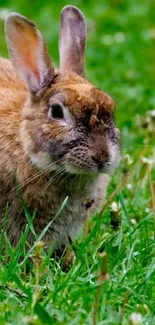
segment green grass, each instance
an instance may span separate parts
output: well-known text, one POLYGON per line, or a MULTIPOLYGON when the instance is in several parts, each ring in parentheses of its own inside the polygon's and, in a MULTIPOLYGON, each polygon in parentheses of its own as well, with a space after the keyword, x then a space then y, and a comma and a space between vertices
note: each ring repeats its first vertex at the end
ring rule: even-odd
MULTIPOLYGON (((106 0, 102 1, 77 0, 69 2, 82 8, 87 19, 89 32, 87 48, 87 77, 95 84, 110 93, 116 101, 116 122, 121 131, 122 139, 122 162, 112 179, 108 191, 109 196, 120 183, 124 171, 129 170, 129 177, 127 182, 112 200, 117 202, 119 211, 115 214, 107 207, 101 220, 96 216, 90 221, 87 239, 82 233, 75 243, 77 254, 77 259, 68 273, 64 273, 57 262, 51 259, 38 247, 30 248, 29 252, 25 254, 26 240, 28 231, 33 231, 32 218, 28 217, 28 225, 16 250, 12 248, 5 235, 5 222, 2 232, 2 240, 0 251, 0 324, 28 325, 33 324, 94 325, 142 324, 151 325, 155 324, 155 240, 152 201, 149 181, 148 162, 150 167, 151 184, 155 193, 155 139, 155 118, 148 113, 155 108, 155 2, 150 0, 106 0), (131 319, 133 313, 140 313, 142 321, 134 323, 131 319), (2 255, 2 246, 5 242, 7 247, 6 253, 2 255), (116 227, 117 220, 120 226, 116 227), (25 260, 20 261, 23 255, 25 260), (106 252, 106 258, 103 253, 106 252)), ((58 65, 58 21, 59 13, 66 1, 44 1, 1 0, 0 9, 0 52, 2 56, 7 56, 7 52, 4 38, 3 19, 6 10, 19 12, 26 15, 37 23, 47 42, 54 62, 58 65)))

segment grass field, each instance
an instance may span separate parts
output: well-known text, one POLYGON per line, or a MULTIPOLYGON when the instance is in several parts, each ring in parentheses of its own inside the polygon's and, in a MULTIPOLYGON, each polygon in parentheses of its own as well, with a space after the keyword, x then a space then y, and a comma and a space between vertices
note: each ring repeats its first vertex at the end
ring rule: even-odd
MULTIPOLYGON (((116 102, 116 122, 121 131, 122 163, 111 179, 107 197, 111 195, 122 181, 123 176, 128 170, 128 178, 107 206, 101 219, 94 215, 88 226, 88 232, 82 233, 75 243, 77 254, 77 259, 68 273, 64 273, 57 262, 51 260, 38 246, 25 254, 26 229, 19 246, 14 250, 10 245, 3 230, 2 242, 0 246, 0 325, 38 325, 45 324, 82 325, 101 325, 136 324, 155 325, 155 204, 153 199, 155 195, 155 95, 155 2, 150 0, 97 0, 71 0, 70 4, 77 5, 84 13, 88 22, 87 63, 87 76, 92 82, 112 95, 116 102), (7 241, 7 255, 2 257, 2 246, 7 241), (31 262, 27 271, 28 258, 31 254, 31 262), (20 258, 24 253, 25 258, 22 263, 20 258), (118 207, 114 212, 114 205, 118 207)), ((16 11, 27 16, 35 21, 44 35, 54 61, 58 66, 58 22, 60 9, 68 2, 62 0, 58 1, 40 0, 31 1, 15 0, 0 0, 0 56, 7 56, 7 52, 4 35, 3 21, 6 14, 12 11, 16 11)))

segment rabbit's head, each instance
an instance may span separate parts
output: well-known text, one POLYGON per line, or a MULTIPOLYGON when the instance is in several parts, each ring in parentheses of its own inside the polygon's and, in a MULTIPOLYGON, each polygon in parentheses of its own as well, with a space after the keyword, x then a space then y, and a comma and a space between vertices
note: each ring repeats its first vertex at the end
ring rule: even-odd
POLYGON ((109 95, 92 85, 88 80, 84 78, 84 56, 86 36, 86 29, 85 20, 82 13, 75 7, 71 6, 65 6, 61 12, 60 27, 60 69, 55 71, 44 41, 39 31, 33 23, 26 18, 18 14, 14 13, 10 14, 6 19, 6 37, 9 51, 12 63, 17 72, 24 81, 28 91, 27 99, 23 109, 21 129, 21 138, 24 150, 26 154, 34 165, 45 170, 58 170, 72 174, 83 173, 111 173, 117 166, 120 158, 119 141, 119 135, 114 123, 114 105, 113 101, 109 95))

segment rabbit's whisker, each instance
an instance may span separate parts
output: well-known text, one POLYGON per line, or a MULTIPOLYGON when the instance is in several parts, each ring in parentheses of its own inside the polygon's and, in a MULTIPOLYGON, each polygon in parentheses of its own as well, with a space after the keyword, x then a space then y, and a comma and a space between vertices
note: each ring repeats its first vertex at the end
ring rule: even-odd
POLYGON ((49 180, 47 183, 47 184, 43 191, 44 193, 51 185, 52 184, 53 184, 59 180, 59 178, 61 178, 65 172, 64 171, 64 167, 62 167, 58 169, 55 173, 49 180))

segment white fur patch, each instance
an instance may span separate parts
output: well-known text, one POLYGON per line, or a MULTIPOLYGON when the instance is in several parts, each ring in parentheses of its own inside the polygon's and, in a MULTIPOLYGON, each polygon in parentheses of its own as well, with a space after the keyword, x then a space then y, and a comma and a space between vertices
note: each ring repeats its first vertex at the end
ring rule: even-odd
POLYGON ((56 169, 56 166, 53 162, 52 164, 49 156, 47 153, 40 152, 36 154, 34 153, 29 154, 31 161, 31 162, 39 168, 42 169, 46 169, 47 167, 47 171, 49 166, 49 171, 51 171, 51 166, 54 169, 56 169))
POLYGON ((114 144, 113 144, 110 140, 108 144, 109 148, 110 158, 110 163, 108 168, 108 172, 111 173, 117 168, 120 161, 120 151, 118 145, 114 144))

